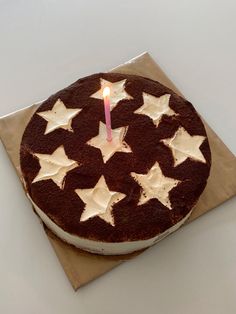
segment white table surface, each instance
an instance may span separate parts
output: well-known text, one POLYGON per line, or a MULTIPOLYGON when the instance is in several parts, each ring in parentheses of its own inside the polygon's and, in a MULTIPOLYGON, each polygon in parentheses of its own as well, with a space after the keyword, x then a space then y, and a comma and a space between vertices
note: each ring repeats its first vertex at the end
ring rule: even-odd
MULTIPOLYGON (((144 51, 148 50, 178 87, 206 119, 234 153, 236 153, 235 93, 236 55, 236 21, 235 16, 236 4, 234 0, 219 1, 215 0, 143 1, 134 0, 130 1, 52 0, 0 0, 0 115, 6 114, 44 98, 82 76, 99 71, 105 71, 144 51)), ((0 217, 0 313, 5 314, 71 314, 110 313, 210 314, 236 314, 236 199, 231 200, 177 232, 135 259, 122 265, 75 293, 72 289, 38 221, 25 197, 20 184, 2 146, 0 146, 0 217)))

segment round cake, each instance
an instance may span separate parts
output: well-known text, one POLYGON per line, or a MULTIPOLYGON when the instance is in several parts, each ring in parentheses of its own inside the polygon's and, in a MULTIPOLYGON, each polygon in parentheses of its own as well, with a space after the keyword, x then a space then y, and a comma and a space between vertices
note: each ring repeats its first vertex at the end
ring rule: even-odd
POLYGON ((191 103, 158 82, 140 76, 108 73, 99 73, 80 79, 73 84, 53 95, 41 104, 26 127, 21 144, 20 157, 22 174, 27 195, 33 204, 35 210, 47 227, 63 240, 81 249, 94 253, 111 255, 124 254, 140 250, 152 245, 181 226, 190 215, 193 208, 206 185, 211 163, 210 149, 203 123, 191 103), (111 109, 112 141, 107 141, 103 97, 103 90, 107 85, 111 89, 111 109))

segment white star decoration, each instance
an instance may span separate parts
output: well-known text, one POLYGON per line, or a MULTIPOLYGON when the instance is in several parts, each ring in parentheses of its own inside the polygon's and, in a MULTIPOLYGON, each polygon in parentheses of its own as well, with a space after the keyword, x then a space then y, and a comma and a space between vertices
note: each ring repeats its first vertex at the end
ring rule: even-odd
POLYGON ((106 222, 113 226, 115 225, 114 220, 112 213, 113 205, 123 199, 126 195, 122 193, 112 191, 111 192, 107 186, 104 176, 101 176, 94 188, 88 189, 76 189, 75 191, 77 194, 85 204, 85 208, 80 218, 80 221, 85 221, 96 216, 100 217, 102 219, 106 222))
POLYGON ((141 205, 153 198, 157 198, 163 205, 171 209, 171 204, 169 198, 169 193, 180 181, 175 179, 164 176, 157 161, 152 168, 151 168, 147 174, 139 174, 132 172, 131 175, 139 184, 143 190, 142 190, 138 205, 141 205))
POLYGON ((71 127, 72 119, 78 114, 79 114, 82 109, 68 109, 60 99, 58 99, 51 110, 46 111, 37 113, 40 116, 48 122, 47 125, 46 129, 44 134, 47 134, 59 128, 60 128, 73 132, 73 130, 71 127))
POLYGON ((49 154, 33 154, 38 158, 40 166, 41 167, 38 174, 37 175, 34 179, 32 183, 38 182, 39 181, 52 179, 55 184, 61 189, 63 189, 64 185, 64 181, 65 177, 69 171, 79 166, 79 164, 75 161, 68 158, 66 154, 63 146, 59 146, 51 155, 49 154))
POLYGON ((119 127, 121 128, 112 129, 112 141, 107 141, 106 126, 104 123, 100 122, 99 127, 99 131, 98 135, 89 140, 87 143, 88 144, 97 148, 100 149, 103 157, 104 163, 106 163, 109 158, 116 152, 123 152, 127 153, 132 152, 132 151, 128 144, 124 141, 124 137, 127 131, 127 127, 119 127))
POLYGON ((179 127, 179 128, 176 132, 172 138, 170 138, 162 140, 163 143, 169 147, 172 151, 172 152, 174 159, 174 166, 176 166, 180 164, 186 160, 188 158, 201 162, 205 163, 206 161, 200 149, 201 144, 202 144, 206 137, 197 135, 191 136, 183 127, 179 127))
POLYGON ((98 99, 103 99, 103 90, 105 86, 109 86, 110 88, 111 93, 110 94, 110 101, 111 110, 115 108, 120 100, 127 99, 132 99, 133 97, 128 94, 125 90, 125 85, 126 79, 116 82, 113 83, 101 78, 100 80, 101 86, 100 90, 99 90, 90 96, 90 97, 98 99))
POLYGON ((135 111, 134 112, 134 113, 146 115, 150 117, 155 125, 158 126, 159 123, 163 114, 165 114, 169 116, 176 115, 176 114, 169 106, 169 100, 171 95, 169 94, 165 94, 159 97, 156 97, 150 94, 143 92, 143 105, 135 111))

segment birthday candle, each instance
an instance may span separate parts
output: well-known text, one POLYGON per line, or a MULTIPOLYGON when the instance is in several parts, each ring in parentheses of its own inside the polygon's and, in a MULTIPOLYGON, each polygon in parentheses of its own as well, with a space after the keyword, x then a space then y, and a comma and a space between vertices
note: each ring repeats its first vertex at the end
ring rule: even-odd
POLYGON ((107 134, 107 141, 112 141, 111 123, 110 103, 110 89, 107 85, 103 90, 104 108, 105 114, 105 118, 107 134))

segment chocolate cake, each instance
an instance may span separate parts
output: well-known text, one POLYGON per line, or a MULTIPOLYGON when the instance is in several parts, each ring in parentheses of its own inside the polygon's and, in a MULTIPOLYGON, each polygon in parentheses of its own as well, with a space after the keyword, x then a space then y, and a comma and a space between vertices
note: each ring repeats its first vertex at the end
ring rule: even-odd
POLYGON ((26 127, 22 140, 20 153, 21 167, 27 194, 40 218, 58 237, 82 249, 99 254, 124 254, 148 247, 175 230, 188 218, 199 197, 205 188, 210 169, 211 159, 209 144, 203 123, 191 103, 158 82, 139 76, 108 73, 99 73, 80 79, 68 87, 54 94, 41 104, 26 127), (109 143, 106 139, 106 132, 102 91, 107 84, 111 90, 111 115, 113 140, 109 143))

